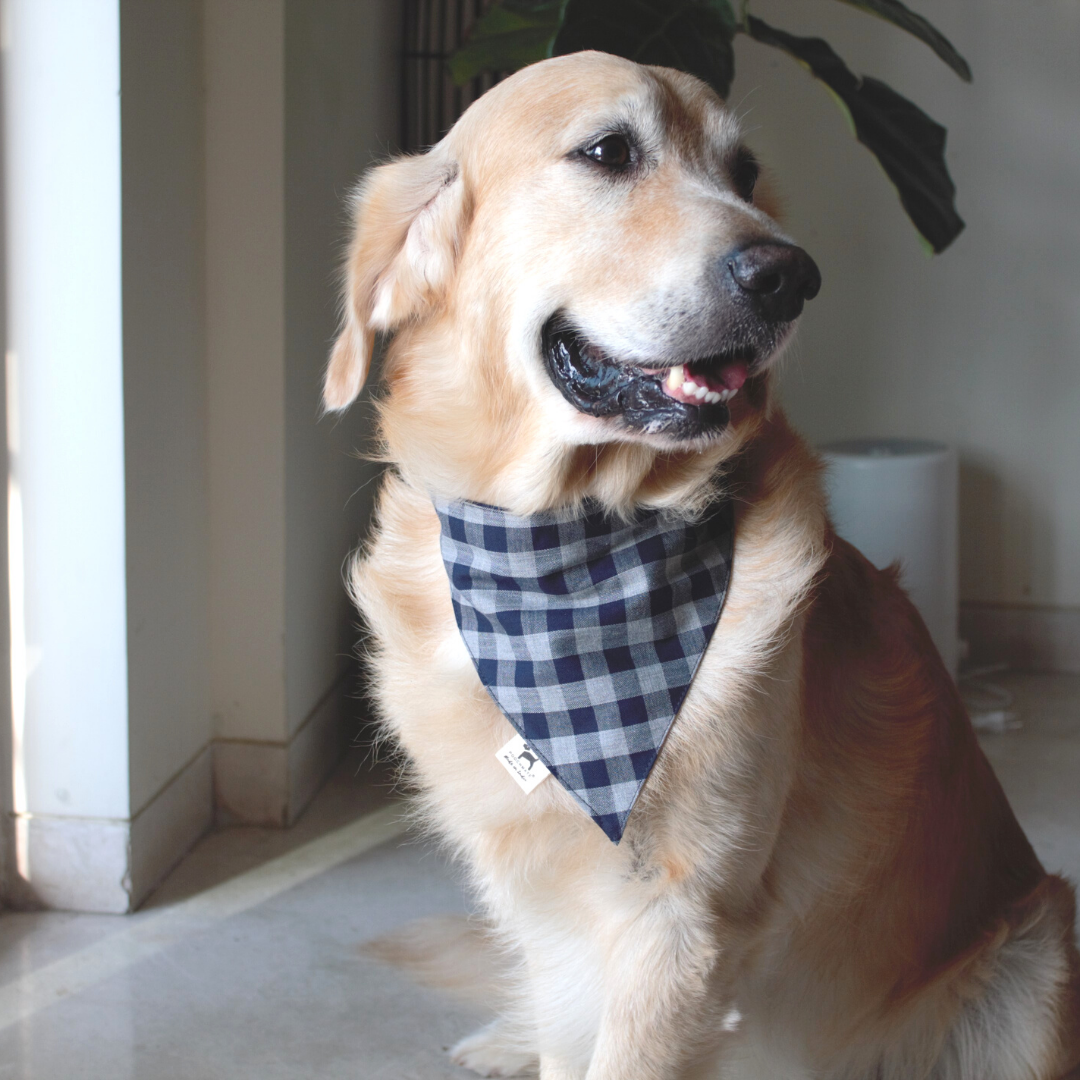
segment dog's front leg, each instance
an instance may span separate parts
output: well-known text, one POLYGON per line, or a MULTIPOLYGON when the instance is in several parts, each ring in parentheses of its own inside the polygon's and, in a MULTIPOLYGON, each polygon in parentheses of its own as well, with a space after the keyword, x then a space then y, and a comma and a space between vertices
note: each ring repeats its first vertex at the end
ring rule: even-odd
POLYGON ((688 913, 689 904, 658 902, 631 923, 612 945, 604 980, 605 996, 598 1037, 585 1080, 673 1080, 680 1073, 688 1048, 700 1038, 702 1022, 712 1013, 710 997, 719 991, 724 980, 717 978, 717 966, 727 959, 727 950, 721 950, 710 922, 701 912, 688 913))
POLYGON ((540 1057, 539 1080, 581 1080, 582 1074, 575 1066, 561 1058, 553 1057, 549 1055, 544 1055, 540 1057))

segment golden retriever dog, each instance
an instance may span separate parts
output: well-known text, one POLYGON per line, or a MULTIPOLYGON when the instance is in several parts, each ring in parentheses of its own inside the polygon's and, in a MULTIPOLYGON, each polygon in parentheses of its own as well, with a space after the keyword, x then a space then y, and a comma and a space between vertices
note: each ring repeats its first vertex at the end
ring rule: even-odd
POLYGON ((326 409, 345 410, 363 388, 376 333, 389 334, 378 414, 387 470, 372 538, 350 567, 350 587, 371 629, 374 689, 384 728, 408 760, 424 818, 467 867, 484 915, 470 923, 435 922, 399 933, 376 948, 440 982, 485 988, 497 1018, 453 1049, 453 1060, 487 1077, 537 1072, 543 1080, 809 1080, 1057 1080, 1080 1063, 1080 983, 1072 889, 1040 866, 978 745, 953 683, 894 573, 875 569, 829 527, 818 459, 788 424, 770 392, 770 370, 820 281, 812 259, 786 236, 755 187, 757 168, 733 116, 705 84, 685 74, 584 52, 529 66, 482 96, 431 151, 373 168, 357 190, 344 319, 324 380, 326 409), (621 521, 646 510, 692 521, 717 496, 734 500, 733 562, 721 619, 618 843, 614 844, 554 777, 526 795, 494 756, 515 732, 482 683, 456 623, 433 499, 465 500, 524 516, 594 504, 621 521))

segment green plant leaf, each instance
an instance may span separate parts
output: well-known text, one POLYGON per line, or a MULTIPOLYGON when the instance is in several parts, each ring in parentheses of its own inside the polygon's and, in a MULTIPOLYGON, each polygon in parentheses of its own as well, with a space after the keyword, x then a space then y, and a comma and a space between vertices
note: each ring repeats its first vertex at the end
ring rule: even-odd
POLYGON ((727 96, 734 73, 733 37, 738 26, 728 0, 568 0, 562 25, 553 44, 553 56, 592 48, 644 63, 676 68, 705 80, 723 97, 727 96))
POLYGON ((911 10, 897 0, 840 0, 849 5, 877 16, 905 30, 925 43, 966 82, 972 82, 972 74, 969 65, 947 38, 926 19, 911 10))
POLYGON ((784 50, 808 67, 833 93, 846 111, 858 139, 873 153, 896 188, 904 208, 920 233, 938 254, 949 246, 965 227, 955 208, 955 188, 944 159, 946 130, 911 102, 881 81, 868 77, 857 77, 823 39, 798 37, 779 30, 752 16, 747 20, 750 35, 759 42, 784 50))
POLYGON ((496 0, 474 25, 465 45, 450 58, 448 64, 452 80, 457 85, 462 85, 470 79, 487 71, 512 71, 551 56, 554 39, 559 28, 566 0, 496 0))

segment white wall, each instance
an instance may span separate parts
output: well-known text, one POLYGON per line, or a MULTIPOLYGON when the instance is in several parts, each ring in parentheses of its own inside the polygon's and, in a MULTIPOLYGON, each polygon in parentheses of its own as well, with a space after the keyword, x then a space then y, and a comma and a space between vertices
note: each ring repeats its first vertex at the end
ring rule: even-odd
POLYGON ((211 0, 205 4, 207 343, 210 463, 212 700, 216 735, 231 739, 281 742, 286 738, 284 610, 284 369, 284 0, 211 0))
POLYGON ((360 172, 384 150, 396 132, 400 13, 394 0, 214 0, 206 5, 206 174, 213 705, 216 731, 215 778, 219 802, 228 817, 284 825, 301 809, 340 750, 348 661, 355 636, 341 581, 341 565, 357 538, 370 507, 369 471, 350 454, 364 439, 364 410, 342 422, 319 421, 319 382, 337 320, 337 270, 347 229, 346 195, 360 172))
POLYGON ((968 601, 1059 606, 1080 606, 1080 257, 1080 8, 1070 0, 1040 0, 1020 7, 1008 0, 913 2, 945 32, 972 64, 976 82, 966 86, 917 40, 833 0, 754 0, 753 11, 783 29, 826 37, 855 70, 883 78, 949 128, 948 161, 959 190, 959 209, 969 228, 945 254, 929 259, 876 162, 853 138, 825 89, 789 57, 741 37, 732 97, 765 161, 773 166, 787 204, 790 229, 819 262, 825 279, 821 295, 808 308, 799 346, 784 373, 782 394, 793 420, 815 441, 870 435, 913 435, 954 442, 961 451, 961 598, 968 601))
POLYGON ((132 813, 137 813, 207 746, 211 736, 207 626, 208 520, 206 432, 207 393, 205 360, 201 22, 199 5, 191 0, 121 0, 123 319, 127 549, 130 780, 132 813))
POLYGON ((371 416, 366 406, 319 422, 322 373, 338 322, 339 289, 338 272, 349 229, 347 195, 363 171, 389 153, 398 131, 400 5, 394 0, 291 0, 286 4, 285 223, 286 358, 286 613, 288 725, 291 732, 306 720, 356 645, 356 616, 342 589, 341 565, 346 553, 355 545, 370 512, 375 471, 353 453, 364 443, 371 416))

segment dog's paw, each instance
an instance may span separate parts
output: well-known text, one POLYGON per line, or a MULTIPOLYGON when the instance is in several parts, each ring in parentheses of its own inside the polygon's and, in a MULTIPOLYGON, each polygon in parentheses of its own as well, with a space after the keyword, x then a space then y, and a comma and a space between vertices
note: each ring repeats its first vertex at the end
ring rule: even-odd
POLYGON ((491 1024, 463 1039, 451 1049, 450 1056, 454 1064, 467 1068, 484 1077, 508 1077, 537 1074, 538 1060, 536 1056, 523 1048, 503 1020, 491 1024))

